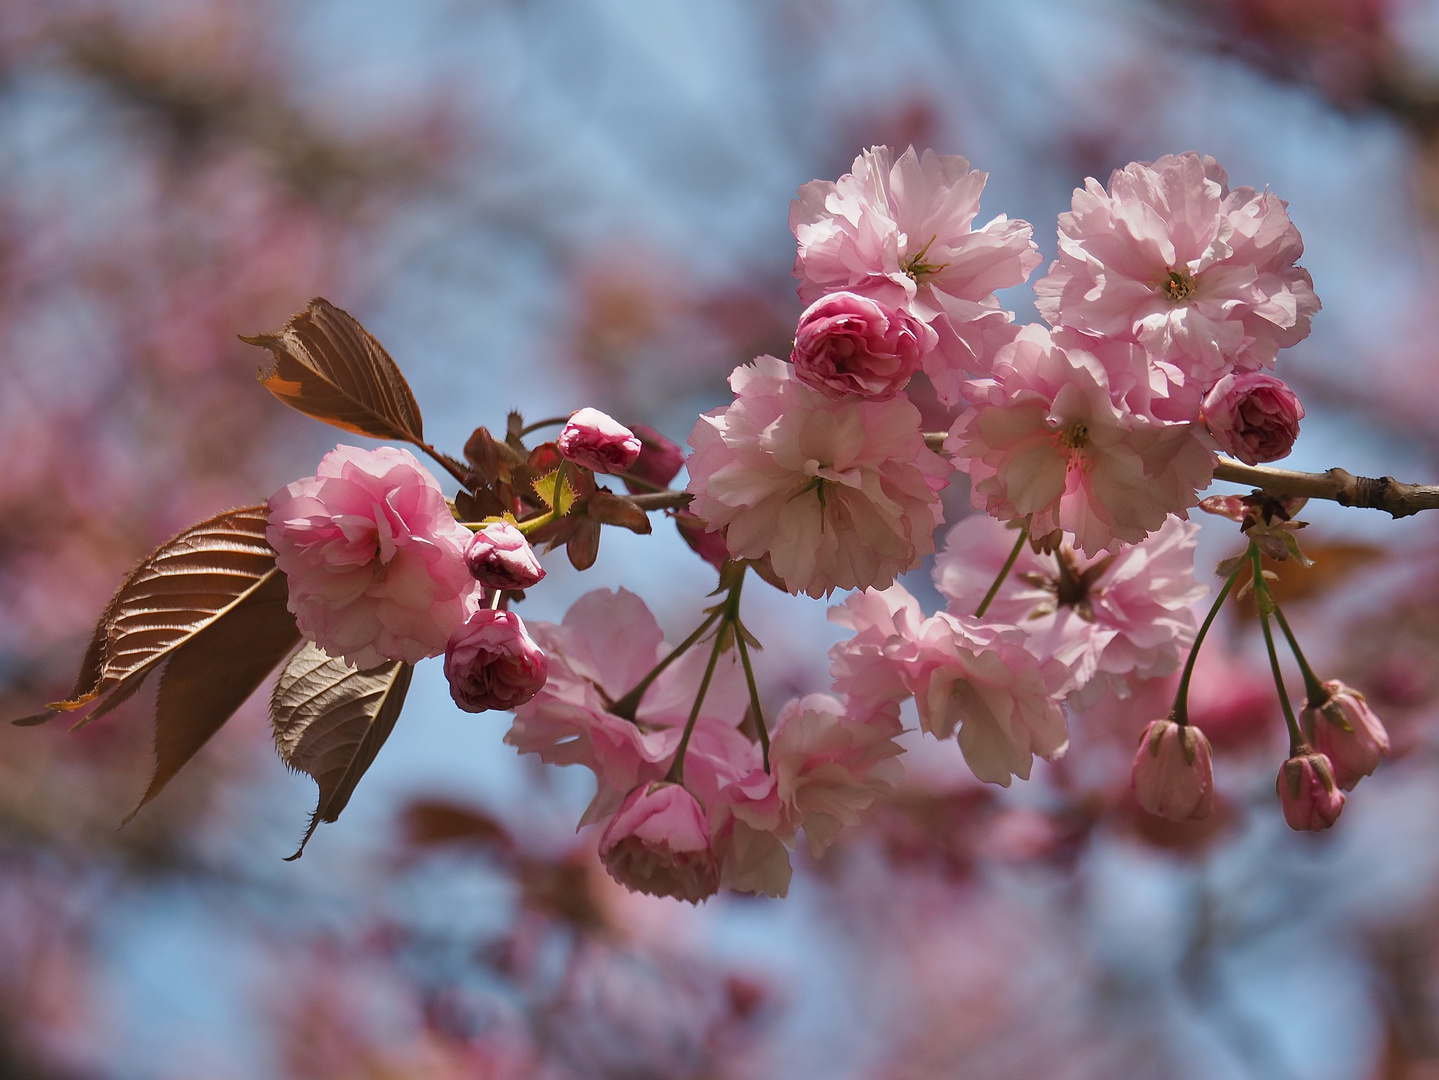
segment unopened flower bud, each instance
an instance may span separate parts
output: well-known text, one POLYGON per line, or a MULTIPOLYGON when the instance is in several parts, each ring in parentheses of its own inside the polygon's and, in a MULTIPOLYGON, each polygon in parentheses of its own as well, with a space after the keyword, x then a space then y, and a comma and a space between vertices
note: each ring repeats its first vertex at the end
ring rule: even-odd
POLYGON ((549 664, 544 653, 529 636, 520 617, 512 611, 481 608, 473 613, 452 637, 446 649, 444 670, 454 702, 464 711, 509 710, 530 700, 545 685, 549 664))
POLYGON ((681 785, 668 782, 645 783, 631 791, 604 831, 599 844, 599 854, 612 878, 627 888, 652 895, 674 897, 695 903, 718 892, 720 875, 719 862, 712 849, 706 814, 693 795, 681 785))
POLYGON ((1332 826, 1342 811, 1346 797, 1336 784, 1330 759, 1322 753, 1308 752, 1289 758, 1281 767, 1276 786, 1287 824, 1294 830, 1319 832, 1332 826))
POLYGON ((635 424, 632 430, 642 443, 638 458, 627 471, 628 475, 624 482, 627 489, 633 494, 653 490, 643 484, 632 483, 628 477, 632 477, 661 489, 666 488, 686 462, 683 448, 647 425, 635 424))
POLYGON ((1213 798, 1213 780, 1210 744, 1204 734, 1191 724, 1181 725, 1170 719, 1153 721, 1143 734, 1132 768, 1132 788, 1141 807, 1151 814, 1177 821, 1205 818, 1211 810, 1213 798))
POLYGON ((466 550, 465 561, 472 576, 488 588, 503 590, 522 590, 531 587, 546 576, 530 544, 518 528, 505 520, 490 523, 474 534, 466 550))
POLYGON ((797 379, 831 397, 858 396, 880 401, 895 396, 918 369, 922 358, 937 342, 936 331, 899 309, 890 308, 872 299, 848 292, 834 292, 821 297, 801 315, 791 356, 797 379))
POLYGON ((556 440, 559 453, 568 460, 599 473, 617 473, 627 471, 638 460, 642 447, 641 441, 632 431, 601 411, 588 407, 574 412, 556 440))
POLYGON ((1265 372, 1250 371, 1229 373, 1217 382, 1204 399, 1202 410, 1205 423, 1219 448, 1249 465, 1278 460, 1288 455, 1297 437, 1304 410, 1297 397, 1283 381, 1265 372))
POLYGON ((1316 750, 1330 758, 1335 781, 1342 790, 1352 790, 1360 779, 1371 774, 1390 750, 1390 741, 1385 727, 1370 709, 1364 696, 1337 679, 1322 684, 1329 696, 1321 706, 1304 708, 1302 719, 1305 735, 1316 750))

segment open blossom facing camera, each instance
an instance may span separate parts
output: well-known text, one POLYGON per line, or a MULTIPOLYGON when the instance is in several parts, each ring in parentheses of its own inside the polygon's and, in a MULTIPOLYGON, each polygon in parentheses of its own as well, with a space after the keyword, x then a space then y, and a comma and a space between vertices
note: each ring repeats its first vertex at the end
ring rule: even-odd
POLYGON ((1299 399, 1283 381, 1265 372, 1241 372, 1227 374, 1215 384, 1203 401, 1203 416, 1206 427, 1221 450, 1250 465, 1279 460, 1289 454, 1299 434, 1299 421, 1306 415, 1299 399))
POLYGON ((723 527, 732 557, 758 559, 769 554, 774 571, 792 592, 821 597, 836 588, 884 587, 933 550, 932 531, 943 515, 938 496, 952 469, 923 443, 918 410, 901 396, 887 401, 836 401, 797 380, 790 365, 763 355, 752 364, 736 368, 729 381, 737 399, 730 405, 701 416, 689 439, 695 451, 688 463, 693 510, 715 530, 723 527))
POLYGON ((1073 194, 1072 211, 1059 216, 1059 257, 1035 287, 1038 310, 1052 326, 1064 325, 1095 335, 1137 341, 1157 359, 1177 364, 1205 390, 1231 369, 1251 370, 1272 365, 1278 350, 1304 339, 1319 305, 1309 273, 1296 265, 1304 246, 1280 198, 1248 188, 1229 190, 1226 175, 1213 159, 1191 152, 1150 163, 1134 163, 1114 173, 1107 190, 1092 178, 1073 194))
POLYGON ((303 634, 332 656, 342 657, 362 670, 388 660, 414 661, 440 654, 465 616, 467 594, 477 588, 462 557, 471 533, 455 520, 438 483, 409 451, 390 447, 368 450, 342 445, 322 458, 316 476, 294 482, 272 495, 266 538, 277 553, 276 563, 289 582, 289 606, 303 634))
POLYGON ((511 611, 480 608, 474 612, 456 632, 446 648, 445 671, 453 700, 464 711, 510 710, 530 700, 546 684, 547 658, 527 633, 520 617, 511 611))
POLYGON ((907 149, 896 161, 889 147, 876 146, 856 157, 851 171, 836 182, 816 180, 802 186, 791 207, 790 224, 799 244, 795 267, 801 299, 811 304, 825 294, 846 291, 870 297, 891 308, 903 309, 934 328, 938 347, 925 355, 924 367, 945 404, 954 404, 965 372, 985 371, 992 348, 1003 342, 1012 314, 1001 310, 994 291, 1024 282, 1040 260, 1029 223, 998 216, 977 230, 972 227, 987 174, 971 170, 965 158, 907 149))
POLYGON ((1160 422, 1133 412, 1112 397, 1106 366, 1091 352, 1055 341, 1042 326, 1026 326, 996 357, 993 377, 966 383, 965 395, 971 404, 957 420, 944 445, 971 477, 973 505, 1002 520, 1030 517, 1030 535, 1042 536, 1059 529, 1074 536, 1076 546, 1088 555, 1118 550, 1121 543, 1137 543, 1162 526, 1168 517, 1198 503, 1198 490, 1208 485, 1213 474, 1215 456, 1199 441, 1193 424, 1160 422))
POLYGON ((804 383, 833 397, 852 395, 878 400, 892 398, 919 368, 921 358, 938 339, 932 329, 901 310, 889 308, 874 300, 846 291, 823 296, 802 313, 791 356, 796 376, 804 383))

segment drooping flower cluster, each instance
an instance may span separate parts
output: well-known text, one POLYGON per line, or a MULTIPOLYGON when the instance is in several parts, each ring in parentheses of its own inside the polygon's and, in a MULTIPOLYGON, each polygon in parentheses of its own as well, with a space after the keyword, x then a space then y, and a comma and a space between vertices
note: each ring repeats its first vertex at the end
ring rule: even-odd
POLYGON ((549 657, 549 681, 533 699, 518 708, 506 742, 553 764, 582 764, 596 774, 597 792, 581 823, 601 825, 600 853, 613 877, 639 891, 697 901, 725 887, 784 896, 791 876, 788 854, 802 828, 812 851, 819 853, 879 795, 891 792, 899 779, 898 710, 893 706, 868 709, 821 694, 792 701, 771 726, 768 773, 759 744, 740 730, 748 702, 743 677, 732 656, 719 660, 694 720, 678 775, 671 775, 707 662, 702 650, 682 655, 645 685, 636 703, 625 700, 670 654, 659 628, 641 600, 629 592, 600 590, 577 600, 560 625, 537 623, 533 633, 549 657))

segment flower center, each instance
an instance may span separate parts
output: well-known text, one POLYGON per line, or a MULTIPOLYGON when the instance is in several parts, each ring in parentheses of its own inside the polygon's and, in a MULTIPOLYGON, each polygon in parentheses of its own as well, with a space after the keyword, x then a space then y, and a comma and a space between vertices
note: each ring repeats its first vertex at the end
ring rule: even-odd
POLYGON ((1157 289, 1164 297, 1172 303, 1181 303, 1193 296, 1196 290, 1195 280, 1186 268, 1175 269, 1168 266, 1167 271, 1167 278, 1160 282, 1157 289))
POLYGON ((1070 451, 1075 451, 1085 448, 1090 443, 1087 426, 1083 421, 1075 421, 1060 429, 1055 435, 1059 445, 1070 451))
POLYGON ((937 237, 932 236, 918 252, 905 258, 901 263, 901 270, 914 281, 917 286, 924 284, 925 280, 946 268, 949 264, 931 264, 926 261, 928 250, 937 237))

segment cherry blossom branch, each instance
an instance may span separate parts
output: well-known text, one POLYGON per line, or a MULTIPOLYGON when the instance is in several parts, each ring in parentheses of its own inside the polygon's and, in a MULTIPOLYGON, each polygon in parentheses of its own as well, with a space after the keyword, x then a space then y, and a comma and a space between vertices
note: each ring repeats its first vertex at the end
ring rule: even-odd
POLYGON ((666 491, 647 493, 633 494, 626 497, 632 503, 645 511, 676 509, 684 509, 689 505, 693 497, 691 493, 683 491, 666 491))
MULTIPOLYGON (((1375 478, 1356 476, 1341 468, 1333 468, 1321 473, 1310 473, 1264 466, 1250 466, 1221 455, 1213 479, 1262 489, 1266 494, 1282 497, 1303 497, 1333 501, 1343 506, 1380 509, 1395 518, 1410 516, 1424 510, 1439 509, 1439 485, 1426 485, 1401 482, 1390 476, 1375 478)), ((942 453, 946 432, 926 432, 923 436, 926 444, 932 450, 942 453)))

